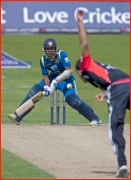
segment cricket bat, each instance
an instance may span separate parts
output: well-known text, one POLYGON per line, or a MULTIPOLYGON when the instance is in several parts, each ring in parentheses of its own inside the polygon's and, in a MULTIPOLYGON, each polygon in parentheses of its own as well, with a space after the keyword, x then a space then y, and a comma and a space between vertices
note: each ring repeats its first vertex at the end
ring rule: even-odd
POLYGON ((34 103, 36 103, 44 97, 45 93, 45 91, 41 91, 39 92, 27 101, 18 108, 17 109, 15 112, 17 115, 18 116, 20 116, 28 110, 36 104, 34 103))
MULTIPOLYGON (((35 95, 30 99, 20 106, 15 112, 19 118, 19 116, 20 116, 28 110, 35 105, 35 103, 42 99, 44 97, 45 93, 45 91, 41 91, 35 95)), ((56 79, 58 82, 59 83, 67 78, 69 78, 73 73, 72 69, 68 69, 66 70, 61 74, 59 76, 58 75, 56 79)), ((55 91, 55 87, 52 87, 50 90, 50 94, 51 94, 55 91)))

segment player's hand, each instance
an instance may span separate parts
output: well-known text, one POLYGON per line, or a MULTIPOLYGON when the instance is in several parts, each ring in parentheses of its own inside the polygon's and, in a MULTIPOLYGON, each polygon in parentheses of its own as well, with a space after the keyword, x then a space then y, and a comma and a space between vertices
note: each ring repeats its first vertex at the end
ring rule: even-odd
POLYGON ((58 85, 58 83, 56 79, 54 79, 51 83, 50 87, 52 91, 55 91, 57 89, 58 85))
POLYGON ((76 15, 77 21, 78 21, 82 22, 83 18, 83 11, 82 10, 78 10, 76 15))
POLYGON ((104 95, 101 93, 100 93, 96 95, 96 101, 103 102, 101 101, 106 101, 104 99, 104 95))
POLYGON ((45 96, 47 97, 50 93, 50 87, 47 85, 44 86, 45 96))
POLYGON ((58 85, 58 83, 56 79, 54 79, 51 83, 50 88, 50 92, 51 94, 57 89, 58 85))

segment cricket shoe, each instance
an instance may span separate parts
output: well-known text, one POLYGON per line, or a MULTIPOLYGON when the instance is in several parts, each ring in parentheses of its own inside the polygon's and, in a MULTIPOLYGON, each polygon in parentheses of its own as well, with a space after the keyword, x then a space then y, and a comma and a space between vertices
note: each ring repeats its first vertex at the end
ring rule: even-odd
POLYGON ((92 120, 89 124, 89 126, 100 125, 101 124, 101 120, 92 120))
POLYGON ((9 118, 16 124, 19 125, 20 124, 20 120, 19 122, 18 119, 17 115, 13 114, 8 114, 9 118))
POLYGON ((119 168, 116 174, 116 177, 124 177, 124 175, 127 171, 127 167, 128 166, 124 165, 120 167, 119 168))

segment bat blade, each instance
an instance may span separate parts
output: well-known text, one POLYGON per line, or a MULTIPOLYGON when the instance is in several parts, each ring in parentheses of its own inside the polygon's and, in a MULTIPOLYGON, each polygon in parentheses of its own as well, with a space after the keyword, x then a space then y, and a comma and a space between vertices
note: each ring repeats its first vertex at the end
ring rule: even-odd
POLYGON ((35 103, 42 99, 44 97, 45 93, 45 91, 41 91, 35 95, 30 99, 23 104, 18 108, 17 109, 15 112, 17 115, 18 116, 20 116, 28 110, 35 105, 35 103))
POLYGON ((34 104, 32 100, 30 99, 27 101, 18 108, 15 112, 17 115, 18 116, 20 116, 29 109, 34 106, 34 104))

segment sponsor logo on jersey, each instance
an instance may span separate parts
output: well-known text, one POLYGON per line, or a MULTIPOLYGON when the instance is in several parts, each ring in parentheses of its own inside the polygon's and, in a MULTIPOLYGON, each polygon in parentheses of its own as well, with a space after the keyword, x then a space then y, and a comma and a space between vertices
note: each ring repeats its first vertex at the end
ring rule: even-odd
POLYGON ((57 59, 55 59, 55 63, 59 63, 59 60, 57 59))
POLYGON ((55 65, 50 68, 54 71, 57 71, 58 69, 57 65, 55 65))
POLYGON ((68 57, 66 57, 65 60, 66 63, 70 62, 69 61, 68 57))

